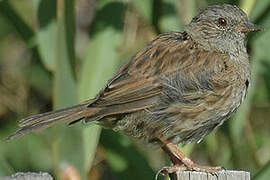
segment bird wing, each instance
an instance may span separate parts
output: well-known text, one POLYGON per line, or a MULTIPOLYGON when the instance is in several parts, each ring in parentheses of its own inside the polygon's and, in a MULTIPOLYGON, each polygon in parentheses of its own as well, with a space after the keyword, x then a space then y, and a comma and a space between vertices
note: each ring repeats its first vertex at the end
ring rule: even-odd
MULTIPOLYGON (((199 66, 207 66, 210 57, 215 58, 210 52, 205 51, 199 52, 194 50, 195 43, 190 39, 186 33, 175 32, 173 33, 162 34, 143 49, 133 56, 131 60, 121 68, 114 78, 112 78, 104 89, 99 94, 95 101, 88 106, 91 107, 99 107, 100 111, 89 116, 84 122, 88 122, 100 119, 107 116, 123 114, 149 108, 158 103, 164 87, 164 81, 159 81, 162 79, 173 74, 179 74, 176 72, 184 71, 182 79, 186 79, 185 76, 192 76, 189 71, 184 73, 185 69, 194 72, 199 70, 199 66), (199 58, 201 62, 196 62, 199 58)), ((182 81, 184 86, 186 82, 182 81)), ((189 88, 193 87, 191 83, 189 88)), ((201 84, 205 82, 197 82, 201 84)))

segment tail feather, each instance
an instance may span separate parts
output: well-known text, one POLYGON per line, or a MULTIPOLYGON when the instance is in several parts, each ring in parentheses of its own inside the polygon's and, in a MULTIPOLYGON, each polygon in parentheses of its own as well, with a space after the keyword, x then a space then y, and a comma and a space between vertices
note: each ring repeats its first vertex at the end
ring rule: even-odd
POLYGON ((48 120, 53 120, 58 121, 56 120, 64 118, 67 116, 74 113, 74 112, 78 112, 83 110, 84 108, 85 110, 85 105, 83 104, 79 104, 81 105, 78 105, 62 109, 49 112, 44 113, 31 116, 23 119, 19 121, 18 125, 19 127, 23 127, 30 126, 37 123, 48 120))
POLYGON ((19 127, 22 129, 20 129, 16 132, 7 138, 6 137, 6 141, 9 141, 13 139, 18 138, 25 135, 30 133, 36 131, 53 126, 57 124, 68 122, 75 121, 80 119, 81 120, 90 115, 95 113, 96 109, 87 108, 87 104, 81 104, 72 107, 54 111, 36 115, 23 119, 19 122, 19 127))

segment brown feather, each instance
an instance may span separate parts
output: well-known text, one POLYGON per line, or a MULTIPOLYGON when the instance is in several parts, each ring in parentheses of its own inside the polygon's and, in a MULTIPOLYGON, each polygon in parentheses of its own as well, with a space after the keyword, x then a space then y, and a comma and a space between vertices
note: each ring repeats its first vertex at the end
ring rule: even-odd
MULTIPOLYGON (((178 141, 189 141, 198 138, 201 130, 196 124, 203 116, 206 122, 215 116, 218 110, 225 115, 235 110, 234 105, 229 106, 228 100, 236 90, 229 88, 231 80, 234 77, 240 84, 241 78, 237 73, 236 66, 230 60, 229 55, 214 51, 206 51, 202 49, 198 49, 197 43, 190 38, 186 33, 173 32, 160 35, 143 49, 136 54, 128 61, 108 83, 106 87, 101 91, 96 98, 77 106, 38 115, 27 118, 20 121, 19 126, 22 128, 8 139, 17 138, 30 132, 49 127, 59 123, 68 122, 72 124, 82 120, 86 123, 94 121, 99 121, 103 126, 112 128, 116 130, 124 130, 127 134, 131 134, 136 137, 142 137, 150 140, 157 138, 171 139, 180 136, 185 138, 178 138, 178 141), (162 118, 156 115, 162 112, 168 117, 162 120, 153 120, 162 118), (218 106, 228 103, 227 108, 223 109, 218 106), (138 121, 134 119, 139 119, 142 113, 145 119, 138 121), (141 130, 135 130, 137 125, 141 126, 141 130), (129 114, 135 113, 131 120, 129 114), (209 110, 214 113, 204 114, 209 110), (163 125, 166 121, 167 125, 163 125)), ((218 125, 218 121, 223 117, 217 117, 205 132, 218 125)))

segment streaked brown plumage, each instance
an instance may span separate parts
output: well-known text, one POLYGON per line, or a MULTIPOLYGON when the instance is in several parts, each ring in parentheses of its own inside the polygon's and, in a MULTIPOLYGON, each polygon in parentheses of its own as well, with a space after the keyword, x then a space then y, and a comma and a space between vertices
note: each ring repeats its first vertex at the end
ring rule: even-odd
MULTIPOLYGON (((245 13, 236 6, 228 5, 216 5, 207 8, 194 18, 190 24, 185 27, 183 32, 174 32, 162 34, 131 58, 108 83, 104 89, 100 91, 96 98, 70 108, 37 115, 19 121, 20 130, 8 138, 8 140, 21 136, 33 131, 60 123, 66 122, 75 123, 81 120, 86 123, 95 121, 105 127, 123 131, 127 134, 151 142, 158 142, 174 162, 176 169, 188 169, 212 172, 220 168, 201 167, 189 161, 172 145, 180 142, 184 144, 200 140, 214 129, 219 126, 235 112, 245 98, 250 80, 250 67, 245 45, 245 38, 248 32, 261 30, 261 28, 250 23, 245 13)), ((166 169, 168 173, 174 169, 166 169)))

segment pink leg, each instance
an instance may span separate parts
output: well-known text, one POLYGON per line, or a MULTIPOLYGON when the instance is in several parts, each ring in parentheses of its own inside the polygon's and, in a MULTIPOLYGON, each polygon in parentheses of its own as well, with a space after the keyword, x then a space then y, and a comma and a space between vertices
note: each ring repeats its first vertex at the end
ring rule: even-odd
POLYGON ((201 166, 193 162, 192 160, 187 157, 173 144, 165 141, 161 141, 164 145, 163 144, 162 148, 164 151, 170 158, 174 165, 175 166, 169 167, 165 167, 161 169, 158 173, 156 177, 157 178, 160 173, 165 175, 171 173, 173 173, 177 171, 190 170, 194 171, 207 172, 212 174, 216 172, 217 171, 223 169, 220 167, 213 167, 201 166))

